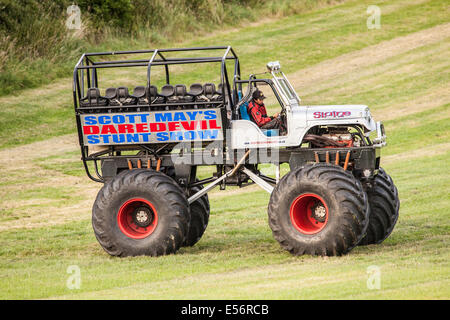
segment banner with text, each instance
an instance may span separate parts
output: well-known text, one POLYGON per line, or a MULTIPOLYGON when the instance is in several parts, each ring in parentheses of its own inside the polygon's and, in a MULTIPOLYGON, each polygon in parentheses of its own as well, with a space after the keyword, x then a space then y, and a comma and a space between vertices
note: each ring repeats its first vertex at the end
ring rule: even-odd
POLYGON ((104 145, 127 144, 158 143, 201 141, 223 140, 223 130, 220 109, 205 109, 201 110, 185 110, 125 113, 89 114, 85 114, 81 115, 81 123, 84 140, 84 145, 104 145))

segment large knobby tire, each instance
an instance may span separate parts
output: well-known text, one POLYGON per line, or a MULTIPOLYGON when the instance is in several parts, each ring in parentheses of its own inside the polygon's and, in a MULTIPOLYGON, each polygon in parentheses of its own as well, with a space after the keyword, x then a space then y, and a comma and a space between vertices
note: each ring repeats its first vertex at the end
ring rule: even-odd
POLYGON ((381 168, 373 180, 371 186, 366 190, 367 192, 370 208, 369 224, 366 235, 359 244, 361 245, 378 244, 384 241, 392 232, 399 216, 400 203, 397 189, 391 177, 381 168))
MULTIPOLYGON (((193 246, 200 240, 206 229, 209 221, 210 210, 210 206, 209 201, 207 194, 206 194, 190 204, 190 213, 191 219, 189 225, 189 229, 183 246, 193 246)), ((194 187, 189 190, 189 196, 193 195, 202 189, 199 185, 198 187, 194 187)))
MULTIPOLYGON (((209 221, 210 209, 209 199, 207 194, 204 195, 189 205, 190 213, 190 217, 188 233, 182 246, 188 247, 189 246, 193 246, 200 240, 204 233, 207 227, 209 221)), ((162 167, 161 170, 165 172, 169 176, 175 180, 175 167, 162 167)), ((203 188, 202 186, 197 186, 187 190, 187 197, 192 196, 203 188)))
POLYGON ((290 172, 281 179, 272 192, 268 206, 269 222, 274 237, 284 249, 295 255, 310 254, 310 255, 335 256, 347 253, 358 244, 365 234, 369 220, 368 200, 360 182, 354 178, 352 174, 344 170, 340 167, 328 164, 315 164, 305 166, 290 172))
POLYGON ((93 207, 92 223, 96 238, 107 253, 114 256, 137 256, 142 255, 157 256, 174 253, 181 247, 187 234, 190 216, 187 200, 183 190, 177 185, 175 181, 163 173, 145 169, 135 169, 122 172, 102 187, 98 194, 93 207))

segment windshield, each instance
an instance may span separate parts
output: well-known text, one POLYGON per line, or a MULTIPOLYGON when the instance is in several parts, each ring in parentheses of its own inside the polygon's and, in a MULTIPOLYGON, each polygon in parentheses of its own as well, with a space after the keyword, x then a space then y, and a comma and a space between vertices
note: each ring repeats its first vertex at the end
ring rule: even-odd
POLYGON ((296 100, 298 103, 299 101, 296 94, 291 88, 291 87, 284 77, 283 78, 275 77, 276 81, 278 82, 284 96, 289 100, 296 100))
POLYGON ((291 91, 288 85, 284 79, 278 79, 280 84, 283 91, 283 92, 289 100, 296 99, 294 94, 291 91))

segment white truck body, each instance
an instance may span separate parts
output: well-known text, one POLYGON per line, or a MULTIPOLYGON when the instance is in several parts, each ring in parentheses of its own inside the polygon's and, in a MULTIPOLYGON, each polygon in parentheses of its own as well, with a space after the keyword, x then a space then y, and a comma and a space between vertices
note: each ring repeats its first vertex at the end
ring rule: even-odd
POLYGON ((375 142, 380 147, 386 144, 386 139, 382 125, 375 122, 370 113, 369 108, 365 105, 329 105, 307 106, 300 105, 300 99, 293 89, 291 84, 279 68, 273 69, 273 65, 277 65, 277 62, 267 64, 272 67, 272 80, 277 91, 282 100, 286 114, 287 135, 278 136, 266 136, 260 128, 253 122, 249 120, 235 120, 231 122, 231 146, 233 149, 254 148, 292 147, 300 145, 305 135, 312 127, 324 125, 358 125, 364 128, 365 134, 369 135, 373 131, 378 131, 378 137, 375 142))

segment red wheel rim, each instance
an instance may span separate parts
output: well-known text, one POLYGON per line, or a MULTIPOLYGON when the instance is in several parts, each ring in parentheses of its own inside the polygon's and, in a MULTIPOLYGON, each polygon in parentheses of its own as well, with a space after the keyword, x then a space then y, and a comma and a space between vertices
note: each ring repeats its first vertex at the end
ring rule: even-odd
POLYGON ((293 225, 298 231, 304 234, 315 234, 321 231, 326 225, 328 221, 328 208, 324 200, 320 196, 313 194, 302 194, 293 201, 290 208, 290 218, 293 225))
POLYGON ((122 233, 131 238, 136 239, 142 239, 150 235, 156 228, 158 221, 158 217, 157 212, 152 204, 147 200, 139 198, 135 198, 127 201, 120 207, 117 217, 118 226, 122 233))

